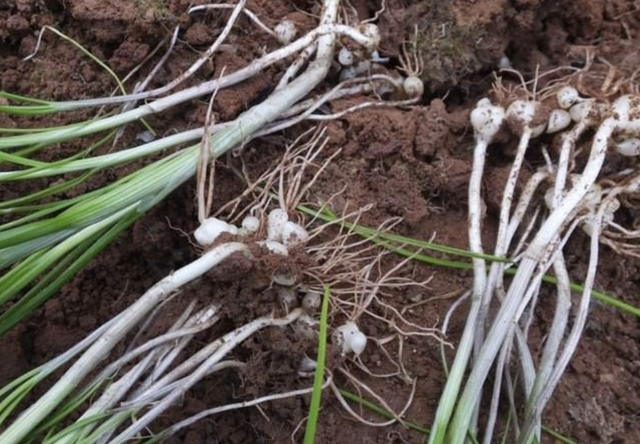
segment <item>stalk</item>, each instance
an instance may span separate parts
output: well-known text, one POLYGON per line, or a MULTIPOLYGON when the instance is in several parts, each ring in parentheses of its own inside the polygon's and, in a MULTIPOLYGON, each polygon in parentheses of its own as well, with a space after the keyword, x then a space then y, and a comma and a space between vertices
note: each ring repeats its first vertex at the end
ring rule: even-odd
MULTIPOLYGON (((364 46, 371 46, 371 40, 351 27, 327 21, 301 38, 258 59, 249 65, 229 75, 194 86, 120 114, 98 120, 85 124, 75 124, 55 130, 39 132, 35 134, 11 136, 0 139, 0 149, 24 146, 40 143, 57 143, 71 139, 88 135, 123 125, 163 111, 181 103, 194 99, 237 84, 254 76, 270 66, 303 50, 316 40, 320 41, 329 37, 333 41, 336 35, 346 36, 364 46)), ((51 108, 51 112, 71 111, 87 107, 93 107, 141 100, 149 97, 149 92, 105 98, 66 102, 46 102, 51 108)), ((0 107, 0 112, 10 112, 6 107, 0 107)))
POLYGON ((108 356, 110 352, 135 325, 139 323, 151 310, 177 289, 205 273, 236 252, 246 251, 246 245, 239 243, 230 243, 222 245, 211 250, 195 261, 173 273, 156 284, 118 318, 107 330, 42 397, 21 414, 12 425, 7 428, 0 436, 0 441, 4 444, 17 444, 29 434, 31 430, 47 417, 81 382, 96 366, 108 356))
MULTIPOLYGON (((485 260, 478 257, 473 258, 474 281, 471 299, 471 305, 463 333, 440 400, 431 432, 429 436, 429 444, 439 444, 443 442, 447 431, 447 427, 452 413, 470 356, 474 346, 474 338, 477 328, 477 319, 481 308, 486 279, 486 267, 485 260)), ((481 220, 482 216, 481 197, 481 185, 488 141, 481 139, 477 144, 474 153, 473 168, 469 188, 469 239, 470 251, 477 255, 483 254, 481 239, 481 220)))
POLYGON ((469 377, 450 426, 451 434, 451 444, 463 444, 475 407, 490 368, 508 332, 508 326, 514 322, 514 316, 523 302, 522 297, 526 292, 535 270, 549 253, 548 247, 558 233, 569 216, 579 205, 597 178, 605 158, 608 143, 619 121, 611 117, 604 120, 596 133, 587 165, 576 184, 543 224, 527 249, 503 303, 487 336, 469 377))
POLYGON ((158 403, 133 424, 110 441, 109 444, 121 444, 129 440, 141 431, 179 399, 183 397, 190 388, 208 374, 211 368, 218 363, 232 350, 239 344, 258 331, 269 326, 282 326, 287 325, 296 320, 302 313, 301 309, 296 309, 283 318, 279 319, 269 316, 257 319, 227 334, 220 339, 221 346, 187 378, 176 388, 168 395, 158 403))

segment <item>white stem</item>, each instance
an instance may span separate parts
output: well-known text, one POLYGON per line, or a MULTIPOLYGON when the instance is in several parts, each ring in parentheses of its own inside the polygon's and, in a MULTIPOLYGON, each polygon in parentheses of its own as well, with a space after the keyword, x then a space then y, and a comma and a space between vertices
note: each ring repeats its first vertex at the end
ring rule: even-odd
POLYGON ((507 236, 507 244, 510 245, 512 240, 529 208, 531 202, 539 185, 550 175, 545 171, 540 170, 534 173, 525 186, 510 221, 507 236))
POLYGON ((207 272, 235 253, 248 251, 247 245, 239 243, 228 243, 212 249, 196 260, 160 281, 149 290, 120 316, 116 322, 99 338, 92 345, 56 383, 40 398, 19 416, 14 423, 0 435, 0 443, 5 444, 18 444, 26 435, 52 412, 84 379, 91 372, 106 358, 112 350, 134 326, 138 323, 159 303, 174 291, 207 272))
POLYGON ((580 204, 597 178, 605 158, 608 143, 618 123, 615 118, 611 117, 604 120, 596 133, 588 161, 583 173, 566 196, 543 224, 528 248, 512 282, 506 297, 489 332, 460 399, 459 405, 454 416, 451 429, 452 433, 451 444, 463 444, 476 404, 489 371, 507 334, 504 328, 512 323, 517 312, 535 269, 546 256, 549 245, 568 218, 580 204))
MULTIPOLYGON (((523 130, 512 166, 503 193, 499 218, 499 225, 494 255, 498 257, 506 256, 509 246, 509 229, 511 208, 519 175, 531 137, 532 131, 527 124, 523 130)), ((476 323, 476 332, 474 340, 474 352, 476 357, 482 346, 489 310, 497 284, 502 282, 502 277, 504 273, 505 264, 501 262, 495 262, 491 264, 489 275, 483 290, 482 300, 476 323)), ((491 421, 492 409, 485 434, 485 441, 487 435, 493 435, 493 422, 491 421)), ((496 390, 499 394, 499 387, 494 387, 494 393, 492 397, 492 407, 497 399, 496 390)), ((480 397, 478 398, 475 416, 479 414, 480 397)), ((499 367, 496 372, 498 376, 497 381, 500 380, 502 372, 499 367)), ((477 418, 472 421, 472 430, 475 426, 477 418)), ((521 352, 526 355, 529 348, 521 352)), ((505 350, 503 360, 508 357, 505 350)), ((497 403, 494 411, 497 415, 497 403)))
POLYGON ((490 407, 488 416, 486 422, 485 431, 483 437, 483 444, 492 444, 493 440, 493 434, 497 418, 502 384, 502 377, 505 370, 505 365, 507 361, 508 347, 503 347, 500 352, 495 369, 494 383, 493 387, 490 407))
MULTIPOLYGON (((141 377, 144 372, 148 369, 159 354, 160 349, 156 349, 147 354, 142 361, 137 364, 122 377, 119 380, 108 386, 101 396, 76 420, 76 424, 83 420, 104 412, 110 409, 123 398, 130 389, 141 377)), ((127 362, 140 354, 135 352, 149 344, 154 342, 158 345, 157 337, 156 340, 152 340, 132 352, 128 352, 124 357, 109 365, 89 386, 89 388, 101 383, 110 378, 127 362), (122 359, 127 357, 131 359, 122 359)), ((76 441, 81 433, 84 437, 99 424, 90 422, 85 427, 79 428, 66 434, 59 439, 55 441, 55 444, 67 444, 76 441)), ((193 302, 189 308, 174 324, 169 331, 170 334, 178 331, 183 326, 189 315, 193 302)), ((145 324, 140 330, 145 331, 145 324)), ((164 335, 159 337, 161 338, 168 336, 164 335)), ((146 350, 152 349, 147 346, 146 350)))
POLYGON ((178 400, 182 398, 189 389, 207 375, 212 367, 219 362, 230 352, 241 343, 256 332, 268 326, 285 326, 296 320, 302 313, 301 309, 296 309, 284 318, 277 319, 270 316, 258 319, 224 336, 221 341, 222 345, 183 382, 180 386, 176 388, 167 396, 156 404, 146 413, 125 430, 110 441, 110 444, 121 444, 127 441, 136 435, 178 400))
MULTIPOLYGON (((511 220, 510 216, 513 199, 520 172, 525 156, 532 131, 528 126, 525 126, 517 149, 516 155, 509 174, 502 198, 499 219, 499 225, 494 255, 498 257, 505 257, 508 251, 510 242, 509 233, 510 224, 511 220)), ((494 262, 491 266, 488 280, 484 289, 483 300, 478 320, 476 341, 475 344, 478 351, 483 341, 486 320, 496 284, 504 272, 505 263, 501 262, 494 262)))
POLYGON ((278 90, 283 88, 291 82, 302 68, 311 58, 317 49, 317 44, 311 44, 301 52, 295 61, 288 67, 275 89, 278 90))
MULTIPOLYGON (((451 416, 474 343, 474 338, 476 331, 476 322, 481 307, 482 297, 486 281, 486 265, 484 260, 479 258, 473 258, 474 282, 471 300, 471 305, 464 330, 438 406, 432 430, 429 436, 429 444, 442 443, 447 431, 447 425, 451 416)), ((481 186, 488 141, 480 137, 474 150, 473 168, 470 180, 469 191, 469 243, 471 253, 483 254, 481 235, 482 204, 481 199, 481 186)))
POLYGON ((549 400, 576 349, 586 322, 591 298, 591 293, 595 279, 599 255, 599 248, 600 236, 605 212, 611 200, 613 200, 620 189, 616 188, 600 206, 597 214, 592 216, 590 252, 589 262, 581 299, 574 325, 565 344, 563 351, 557 361, 552 373, 548 377, 537 398, 532 398, 530 402, 535 402, 521 436, 521 442, 526 442, 525 438, 531 434, 533 429, 539 421, 544 407, 549 400))
POLYGON ((566 185, 566 179, 568 174, 570 159, 577 141, 590 125, 590 123, 587 119, 583 119, 570 131, 563 135, 561 148, 558 163, 554 188, 554 195, 553 202, 554 208, 558 206, 562 198, 562 195, 566 185))
MULTIPOLYGON (((472 253, 479 254, 485 253, 482 246, 482 224, 483 210, 481 194, 481 188, 486 154, 488 142, 484 140, 479 140, 474 151, 473 169, 471 174, 468 194, 469 216, 469 248, 472 253)), ((472 259, 474 274, 474 278, 472 300, 482 299, 486 283, 486 263, 484 259, 476 257, 472 259)))
POLYGON ((521 434, 519 442, 524 443, 529 442, 528 438, 533 432, 534 427, 540 418, 544 407, 548 402, 552 394, 559 382, 572 356, 576 349, 584 328, 587 318, 591 297, 591 293, 595 279, 597 269, 599 250, 599 239, 603 216, 602 207, 592 226, 589 264, 577 316, 572 329, 566 342, 563 350, 552 372, 537 398, 521 434))
POLYGON ((540 435, 540 416, 534 414, 532 410, 537 399, 540 393, 546 385, 554 368, 554 363, 567 326, 571 305, 571 300, 570 279, 565 264, 563 255, 559 254, 553 264, 556 277, 558 282, 557 284, 556 307, 551 327, 543 351, 539 367, 539 371, 528 399, 525 414, 525 430, 530 426, 536 429, 536 435, 540 435))
POLYGON ((103 335, 105 331, 118 321, 123 314, 120 314, 95 330, 80 342, 62 354, 42 365, 41 369, 48 374, 49 374, 56 370, 87 348, 103 335))
MULTIPOLYGON (((37 143, 51 144, 64 141, 111 129, 165 110, 184 102, 236 84, 254 76, 269 66, 302 50, 312 43, 317 39, 319 48, 324 45, 324 51, 318 50, 317 60, 322 60, 328 56, 331 57, 336 35, 345 35, 366 46, 371 44, 371 40, 366 36, 347 26, 324 21, 319 27, 287 46, 274 51, 255 61, 250 65, 227 76, 194 86, 120 114, 81 125, 76 125, 66 128, 51 130, 32 135, 23 135, 7 137, 0 139, 0 148, 28 146, 37 143), (330 42, 331 53, 327 53, 327 42, 330 42)), ((104 99, 92 99, 87 101, 77 102, 58 102, 55 107, 60 111, 77 109, 83 106, 96 106, 104 104, 104 99)), ((114 103, 147 98, 146 93, 109 98, 107 103, 114 103)), ((332 60, 328 60, 329 64, 325 67, 327 71, 332 60)), ((306 71, 310 71, 311 65, 306 71)))

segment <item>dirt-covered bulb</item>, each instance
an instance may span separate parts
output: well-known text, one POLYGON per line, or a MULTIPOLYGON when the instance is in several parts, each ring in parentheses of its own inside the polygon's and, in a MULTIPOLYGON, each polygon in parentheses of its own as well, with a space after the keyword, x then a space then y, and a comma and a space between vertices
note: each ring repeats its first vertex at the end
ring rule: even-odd
POLYGON ((405 78, 403 82, 403 89, 406 95, 412 98, 417 97, 421 97, 424 92, 424 83, 419 77, 415 76, 410 76, 405 78))
POLYGON ((274 30, 276 36, 279 42, 284 45, 287 45, 292 42, 295 37, 297 33, 296 26, 294 22, 288 19, 285 19, 277 25, 274 30))
POLYGON ((195 239, 200 245, 205 246, 211 245, 222 233, 229 233, 234 235, 238 233, 238 228, 217 218, 208 218, 203 221, 199 227, 195 230, 194 235, 195 239))
POLYGON ((342 347, 343 354, 353 353, 357 356, 361 354, 366 347, 367 341, 366 335, 360 331, 357 325, 354 322, 350 321, 337 328, 336 333, 338 340, 342 347))

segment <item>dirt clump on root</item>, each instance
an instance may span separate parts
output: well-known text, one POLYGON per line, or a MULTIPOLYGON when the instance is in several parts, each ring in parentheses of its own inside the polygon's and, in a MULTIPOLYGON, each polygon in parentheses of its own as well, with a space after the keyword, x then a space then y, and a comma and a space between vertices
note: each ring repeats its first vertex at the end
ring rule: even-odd
MULTIPOLYGON (((466 198, 473 145, 467 116, 479 98, 487 96, 497 67, 511 65, 529 79, 539 72, 563 66, 583 67, 587 50, 625 71, 637 67, 640 38, 640 12, 631 0, 497 0, 411 1, 388 0, 379 21, 383 44, 382 53, 396 63, 403 43, 417 26, 419 51, 426 63, 423 75, 428 91, 421 105, 405 109, 367 109, 326 124, 330 138, 327 154, 343 149, 312 190, 319 203, 331 199, 337 212, 348 212, 372 204, 360 222, 375 227, 392 218, 403 218, 394 229, 399 233, 462 248, 467 246, 466 198)), ((10 0, 0 3, 0 90, 46 99, 65 100, 110 95, 115 84, 108 74, 76 49, 47 32, 37 56, 28 62, 21 60, 34 51, 40 27, 51 24, 78 41, 122 76, 141 62, 178 23, 183 31, 170 63, 158 74, 153 86, 163 85, 181 73, 215 38, 224 22, 213 14, 190 17, 185 12, 192 3, 184 0, 71 0, 10 0)), ((184 233, 192 233, 197 221, 193 185, 186 184, 127 231, 43 307, 0 339, 0 382, 6 382, 62 352, 129 305, 151 285, 200 254, 184 233)), ((637 320, 595 301, 580 347, 545 414, 544 423, 582 443, 640 443, 639 325, 637 320)), ((248 364, 244 371, 229 371, 211 376, 186 396, 180 409, 162 419, 166 425, 213 406, 312 385, 309 379, 298 376, 297 365, 304 354, 314 355, 314 340, 300 340, 291 329, 267 329, 246 342, 233 355, 248 364)), ((179 300, 220 301, 226 311, 220 327, 198 339, 206 341, 278 306, 278 294, 270 287, 271 265, 266 255, 256 264, 240 256, 189 288, 179 300)), ((201 443, 288 442, 302 438, 298 427, 307 415, 309 397, 299 397, 215 416, 176 436, 173 442, 201 443)), ((438 341, 412 337, 405 340, 402 356, 405 369, 418 380, 415 400, 405 417, 426 425, 433 417, 444 379, 438 341)), ((329 394, 324 398, 318 443, 381 443, 420 442, 422 436, 397 424, 379 430, 352 420, 329 394)), ((242 16, 227 45, 185 87, 241 67, 274 43, 242 16)), ((471 274, 412 263, 399 272, 418 281, 433 276, 427 291, 398 290, 384 300, 397 307, 469 289, 471 274)), ((640 262, 617 256, 604 247, 596 287, 639 306, 640 262)), ((216 120, 232 119, 276 86, 278 66, 249 81, 219 93, 213 108, 216 120)), ((488 246, 493 238, 512 147, 504 145, 490 154, 484 198, 488 216, 484 235, 488 246)), ((319 12, 312 1, 250 0, 247 5, 271 27, 288 16, 308 30, 314 18, 299 11, 319 12)), ((150 119, 150 124, 167 132, 203 125, 208 103, 194 102, 150 119)), ((253 141, 242 153, 249 176, 256 177, 283 153, 278 139, 253 141)), ((395 409, 400 411, 411 389, 399 378, 381 379, 357 374, 395 409)), ((245 184, 224 164, 216 175, 215 209, 241 193, 245 184)), ((412 308, 407 317, 422 325, 438 325, 452 302, 452 296, 412 308)), ((30 120, 0 115, 1 127, 60 125, 92 115, 85 111, 30 120)), ((568 246, 567 260, 572 276, 583 276, 588 240, 580 234, 568 246)), ((363 355, 363 363, 381 375, 396 369, 379 349, 363 355)), ((352 0, 353 9, 362 17, 371 17, 380 6, 378 1, 352 0)), ((99 187, 133 170, 133 165, 91 179, 89 187, 99 187)), ((454 315, 448 339, 455 343, 464 326, 465 307, 454 315)), ((1 189, 3 201, 27 193, 28 182, 1 189)), ((382 337, 393 333, 365 320, 361 327, 368 336, 382 337)), ((143 127, 138 123, 130 125, 119 146, 131 145, 143 127)), ((551 319, 551 307, 537 316, 536 324, 544 331, 551 319)), ((335 112, 365 100, 357 97, 332 104, 335 112)), ((542 161, 534 156, 528 159, 525 175, 542 161)), ((72 142, 63 149, 76 153, 85 143, 72 142)), ((334 348, 329 361, 331 369, 340 361, 334 348)), ((372 422, 382 420, 368 411, 359 412, 372 422)), ((356 390, 337 375, 337 382, 347 389, 356 390)), ((293 266, 304 266, 305 258, 294 258, 293 266)), ((552 291, 544 294, 553 307, 552 291)), ((229 164, 240 168, 238 158, 229 164)), ((284 135, 290 141, 296 132, 284 135)))

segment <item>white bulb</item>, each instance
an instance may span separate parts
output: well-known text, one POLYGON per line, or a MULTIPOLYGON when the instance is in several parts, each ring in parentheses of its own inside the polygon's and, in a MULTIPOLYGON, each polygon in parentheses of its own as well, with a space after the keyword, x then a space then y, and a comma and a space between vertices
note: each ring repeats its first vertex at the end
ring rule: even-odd
POLYGON ((271 211, 268 216, 267 227, 267 239, 273 241, 282 242, 283 229, 285 225, 288 221, 288 217, 287 213, 283 210, 278 208, 271 211))
POLYGON ((569 112, 573 121, 578 122, 582 121, 588 116, 593 104, 592 101, 585 101, 575 105, 571 107, 569 112))
POLYGON ((343 66, 350 66, 355 62, 355 58, 353 52, 349 49, 345 47, 342 47, 338 54, 338 62, 343 66))
POLYGON ((302 302, 302 307, 306 310, 310 312, 315 312, 320 308, 322 301, 322 296, 318 293, 313 292, 309 292, 303 297, 302 302))
POLYGON ((288 247, 303 243, 307 241, 309 237, 308 232, 301 226, 293 222, 289 221, 284 224, 282 231, 282 240, 284 245, 288 247))
POLYGON ((512 64, 510 58, 505 55, 504 55, 499 59, 498 66, 501 69, 510 69, 512 68, 512 64))
POLYGON ((295 283, 295 277, 289 274, 285 273, 280 273, 273 276, 273 281, 277 284, 282 286, 289 287, 293 286, 295 283))
POLYGON ((372 23, 366 23, 359 26, 359 31, 364 35, 369 38, 369 42, 367 42, 366 47, 370 50, 374 50, 378 48, 381 41, 381 37, 380 32, 378 26, 372 23))
POLYGON ((424 85, 423 81, 419 78, 415 76, 409 76, 404 80, 403 85, 403 89, 406 95, 411 98, 418 97, 422 97, 424 90, 424 85))
POLYGON ((279 254, 284 256, 288 256, 288 250, 286 246, 278 242, 274 241, 267 240, 267 241, 260 242, 257 244, 265 247, 272 253, 279 254))
POLYGON ((277 291, 278 297, 281 303, 288 307, 292 306, 296 303, 297 299, 296 293, 294 289, 289 286, 280 286, 277 291))
POLYGON ((584 221, 581 226, 583 230, 588 236, 592 236, 593 232, 593 221, 591 217, 587 217, 584 221))
POLYGON ((366 348, 367 340, 366 336, 362 332, 358 331, 353 336, 351 339, 351 348, 353 352, 356 356, 360 355, 364 350, 366 348))
POLYGON ((241 226, 246 230, 252 233, 254 233, 258 231, 260 227, 260 221, 257 217, 251 216, 246 216, 242 221, 241 226))
POLYGON ((567 86, 560 89, 557 93, 557 100, 560 107, 564 109, 569 109, 580 99, 578 91, 574 87, 567 86))
POLYGON ((550 114, 548 120, 548 125, 546 131, 547 133, 552 134, 557 132, 563 130, 569 126, 571 122, 571 115, 566 110, 560 109, 554 109, 550 114))
MULTIPOLYGON (((588 190, 580 204, 581 208, 591 211, 595 211, 597 207, 600 203, 602 198, 603 192, 602 186, 597 183, 593 183, 588 190)), ((572 174, 570 178, 573 184, 579 181, 580 175, 576 174, 572 174)))
POLYGON ((476 107, 471 113, 470 118, 472 125, 480 137, 491 140, 499 130, 505 116, 505 112, 502 107, 490 105, 486 105, 482 100, 482 106, 476 107))
POLYGON ((490 99, 485 97, 485 98, 480 99, 477 103, 476 108, 482 108, 489 107, 493 106, 490 99))
MULTIPOLYGON (((545 193, 544 200, 546 205, 549 210, 553 210, 553 199, 555 191, 554 187, 549 187, 545 193)), ((560 200, 561 200, 565 197, 567 193, 563 191, 560 196, 560 200)))
POLYGON ((200 226, 195 230, 194 235, 195 239, 200 245, 205 246, 212 244, 222 233, 229 233, 234 235, 238 233, 238 228, 217 218, 209 218, 204 220, 200 226))
POLYGON ((340 72, 339 79, 340 83, 345 81, 350 80, 356 77, 355 68, 354 70, 353 66, 343 68, 340 72))
POLYGON ((526 125, 529 125, 535 116, 538 106, 538 102, 520 100, 516 100, 508 107, 507 111, 507 115, 509 118, 513 118, 521 122, 526 125))
MULTIPOLYGON (((615 198, 606 202, 606 207, 603 214, 603 218, 600 230, 605 226, 614 221, 615 213, 620 207, 620 203, 619 200, 615 198)), ((594 231, 594 224, 595 216, 590 216, 585 219, 582 225, 583 231, 590 236, 592 236, 594 231)))
POLYGON ((136 135, 136 140, 139 140, 145 143, 148 143, 156 139, 155 135, 149 131, 142 131, 136 135))
POLYGON ((554 189, 552 186, 550 189, 549 187, 545 193, 544 200, 546 205, 549 210, 553 210, 553 205, 554 189))
POLYGON ((388 57, 381 57, 378 51, 376 50, 375 50, 371 52, 370 60, 372 62, 381 64, 390 62, 388 57))
POLYGON ((364 350, 366 346, 367 340, 366 336, 362 333, 356 324, 352 321, 348 321, 343 325, 337 328, 336 331, 337 338, 341 345, 343 354, 351 353, 352 352, 357 355, 361 354, 364 350))
POLYGON ((640 155, 640 139, 635 138, 631 138, 623 141, 615 145, 615 148, 618 153, 624 156, 632 157, 640 155))
POLYGON ((608 224, 614 220, 614 216, 615 212, 619 209, 621 205, 619 200, 615 198, 611 200, 610 200, 605 208, 603 220, 605 224, 608 224))
POLYGON ((277 25, 274 29, 277 38, 281 44, 286 45, 292 42, 295 37, 297 33, 297 30, 294 22, 290 20, 286 19, 277 25))
POLYGON ((612 106, 612 110, 614 114, 615 118, 621 121, 626 121, 629 119, 629 115, 630 111, 633 107, 633 98, 629 95, 624 95, 615 100, 612 106))
POLYGON ((317 366, 317 362, 314 360, 305 355, 301 361, 299 365, 298 370, 300 373, 309 373, 314 371, 315 370, 317 366))

